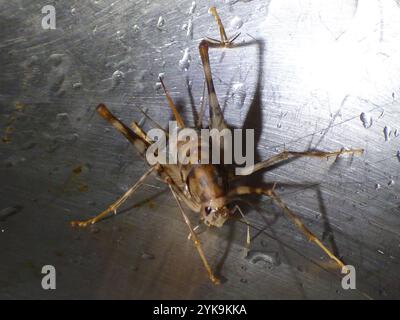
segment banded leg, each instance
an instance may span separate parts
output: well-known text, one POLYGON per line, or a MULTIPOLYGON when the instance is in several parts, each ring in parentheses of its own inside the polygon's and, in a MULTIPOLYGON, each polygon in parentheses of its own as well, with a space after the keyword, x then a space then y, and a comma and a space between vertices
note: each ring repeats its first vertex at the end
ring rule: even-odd
POLYGON ((203 127, 204 110, 205 102, 205 91, 206 83, 204 80, 203 89, 202 98, 200 104, 200 109, 199 114, 198 121, 196 125, 197 128, 202 129, 203 127))
POLYGON ((167 99, 170 106, 173 112, 178 125, 181 129, 186 127, 183 120, 177 109, 175 104, 167 89, 166 88, 162 78, 160 77, 159 76, 159 81, 160 81, 167 99))
POLYGON ((189 219, 185 213, 180 202, 177 194, 171 181, 167 179, 166 183, 167 182, 172 193, 178 205, 180 211, 190 231, 191 236, 202 261, 207 271, 209 277, 212 282, 217 285, 220 284, 220 280, 214 274, 210 266, 202 248, 202 246, 193 228, 189 219))
POLYGON ((313 232, 308 229, 297 215, 291 210, 288 207, 283 201, 276 193, 273 189, 261 188, 252 187, 244 186, 240 186, 230 191, 229 196, 252 194, 256 194, 265 195, 271 198, 284 212, 294 223, 307 238, 315 243, 333 260, 338 264, 341 270, 345 270, 347 273, 347 269, 344 263, 329 250, 316 236, 313 232))
POLYGON ((227 43, 228 41, 227 35, 226 34, 225 29, 221 20, 219 16, 215 7, 211 7, 210 9, 210 13, 214 16, 218 24, 220 33, 221 41, 221 43, 227 43))
POLYGON ((220 41, 212 39, 204 39, 200 42, 199 46, 199 50, 202 62, 206 80, 207 86, 210 109, 209 108, 210 115, 209 124, 210 128, 215 128, 219 130, 227 129, 228 127, 224 119, 215 90, 213 82, 210 63, 209 58, 209 48, 229 48, 233 47, 233 42, 237 37, 238 35, 232 39, 228 41, 224 27, 215 7, 211 7, 210 11, 214 16, 217 22, 219 27, 221 40, 220 41))
POLYGON ((96 109, 96 111, 116 129, 122 134, 124 135, 127 140, 131 142, 140 154, 140 155, 144 156, 146 151, 148 147, 151 143, 139 136, 134 132, 126 125, 112 114, 108 108, 103 104, 99 104, 96 109))
POLYGON ((153 166, 136 182, 134 186, 129 189, 124 195, 105 210, 98 215, 94 217, 84 221, 73 221, 71 222, 71 226, 76 227, 86 227, 95 223, 103 219, 113 212, 115 214, 117 213, 117 209, 140 187, 143 183, 146 178, 154 171, 156 167, 154 166, 153 166))
POLYGON ((244 175, 249 175, 263 169, 273 166, 283 161, 288 160, 293 158, 308 157, 326 158, 335 157, 346 154, 361 154, 365 151, 362 149, 353 149, 347 150, 343 149, 338 151, 331 152, 313 151, 298 152, 290 151, 284 151, 270 158, 265 160, 258 163, 253 166, 242 168, 238 168, 241 176, 244 175))

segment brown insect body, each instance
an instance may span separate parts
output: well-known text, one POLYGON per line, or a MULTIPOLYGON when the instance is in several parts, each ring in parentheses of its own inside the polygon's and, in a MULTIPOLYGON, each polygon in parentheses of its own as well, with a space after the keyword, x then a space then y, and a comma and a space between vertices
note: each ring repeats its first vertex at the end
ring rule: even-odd
MULTIPOLYGON (((204 265, 210 278, 216 285, 220 282, 211 270, 198 238, 190 222, 181 205, 182 200, 190 209, 201 214, 201 218, 207 226, 221 227, 234 211, 229 209, 228 205, 235 197, 248 194, 258 194, 270 197, 306 236, 309 240, 314 242, 332 259, 343 269, 345 264, 333 254, 302 222, 298 216, 288 208, 278 195, 273 188, 242 186, 231 188, 230 183, 232 178, 237 178, 228 170, 229 166, 223 164, 207 164, 199 163, 203 149, 204 142, 199 138, 194 147, 191 142, 181 142, 177 144, 177 153, 184 155, 191 149, 198 151, 191 154, 189 163, 165 164, 158 163, 152 166, 123 196, 104 211, 95 217, 85 221, 72 221, 73 226, 85 227, 97 222, 116 210, 142 185, 144 181, 152 172, 156 172, 168 185, 175 199, 204 265)), ((232 48, 236 36, 229 41, 215 8, 210 8, 211 13, 215 16, 220 29, 221 41, 210 39, 205 39, 200 42, 199 49, 203 65, 208 92, 209 110, 209 123, 210 129, 216 129, 220 131, 228 128, 223 116, 214 87, 208 53, 210 48, 232 48)), ((145 157, 147 149, 154 143, 137 123, 132 122, 132 130, 115 117, 104 104, 100 104, 97 108, 98 113, 109 122, 133 144, 141 156, 145 157)), ((330 158, 345 154, 363 153, 362 149, 329 152, 311 151, 301 152, 285 151, 255 165, 248 174, 264 169, 291 158, 306 157, 330 158)), ((184 129, 185 125, 161 79, 160 80, 170 106, 180 129, 184 129)), ((248 230, 247 245, 251 242, 248 230)), ((198 130, 202 125, 197 125, 198 130)), ((245 223, 250 226, 246 219, 245 223)))

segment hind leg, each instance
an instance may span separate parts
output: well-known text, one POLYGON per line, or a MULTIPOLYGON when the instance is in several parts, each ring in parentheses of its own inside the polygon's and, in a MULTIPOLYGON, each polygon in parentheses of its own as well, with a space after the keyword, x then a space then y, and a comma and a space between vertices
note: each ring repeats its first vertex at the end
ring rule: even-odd
POLYGON ((353 149, 347 150, 343 149, 338 151, 331 152, 313 151, 298 152, 290 151, 284 151, 278 154, 258 163, 251 167, 239 168, 237 169, 240 171, 240 175, 248 175, 258 171, 275 165, 286 160, 303 157, 310 157, 325 158, 329 159, 331 157, 337 157, 341 155, 348 154, 361 154, 365 151, 362 149, 353 149))
POLYGON ((342 271, 347 272, 347 268, 346 268, 344 263, 330 251, 314 233, 306 227, 299 217, 290 209, 276 193, 273 189, 265 188, 261 188, 245 186, 239 186, 231 191, 229 195, 230 196, 250 194, 256 194, 265 195, 271 198, 284 212, 307 238, 311 241, 318 245, 330 258, 335 261, 342 271))
POLYGON ((87 220, 81 221, 72 221, 71 224, 74 227, 86 227, 93 224, 98 222, 106 217, 111 213, 117 214, 117 210, 141 185, 142 185, 144 181, 155 169, 154 165, 137 181, 135 185, 128 190, 123 196, 98 215, 94 217, 87 220))

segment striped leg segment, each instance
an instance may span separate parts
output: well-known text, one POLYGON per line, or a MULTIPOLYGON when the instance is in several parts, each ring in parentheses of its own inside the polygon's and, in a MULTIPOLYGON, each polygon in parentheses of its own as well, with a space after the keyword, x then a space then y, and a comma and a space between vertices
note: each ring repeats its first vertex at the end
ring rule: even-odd
POLYGON ((155 169, 154 165, 136 182, 134 186, 129 189, 123 196, 98 215, 94 217, 87 220, 81 221, 72 221, 71 224, 74 227, 86 227, 93 224, 98 222, 106 217, 111 213, 112 213, 116 214, 119 207, 142 185, 144 181, 155 169))
POLYGON ((318 239, 314 233, 307 228, 301 220, 283 201, 276 193, 273 189, 265 188, 261 188, 244 186, 240 186, 230 191, 230 196, 242 195, 249 194, 256 194, 265 195, 271 198, 284 212, 308 239, 310 241, 312 241, 316 244, 333 260, 337 263, 341 270, 344 270, 345 264, 337 257, 318 239))

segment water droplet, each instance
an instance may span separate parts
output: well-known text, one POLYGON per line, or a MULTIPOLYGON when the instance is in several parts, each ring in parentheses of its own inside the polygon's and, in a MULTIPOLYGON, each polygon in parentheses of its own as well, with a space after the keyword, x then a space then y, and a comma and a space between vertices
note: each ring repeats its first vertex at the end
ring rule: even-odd
POLYGON ((165 73, 159 73, 158 75, 158 79, 159 79, 163 80, 165 75, 165 73))
POLYGON ((69 120, 69 116, 68 113, 60 113, 56 115, 57 122, 58 121, 65 121, 69 120))
POLYGON ((120 79, 124 78, 124 73, 121 71, 118 70, 114 72, 112 76, 113 79, 120 79))
POLYGON ((184 51, 183 57, 182 58, 179 62, 179 66, 181 70, 183 70, 187 71, 189 69, 191 61, 191 57, 190 55, 189 48, 186 48, 184 51))
POLYGON ((384 252, 382 250, 378 249, 377 252, 383 255, 384 255, 384 252))
POLYGON ((72 7, 74 8, 71 8, 71 14, 74 15, 76 14, 76 8, 72 7))
POLYGON ((21 211, 23 208, 23 206, 17 205, 9 207, 8 207, 1 210, 0 213, 0 221, 6 221, 7 219, 21 211))
POLYGON ((373 122, 371 114, 363 112, 360 116, 360 120, 362 121, 364 127, 367 128, 371 127, 373 123, 373 122))
POLYGON ((196 8, 196 3, 197 2, 193 1, 189 10, 189 14, 193 14, 196 8))
POLYGON ((76 142, 79 138, 79 134, 77 133, 74 133, 67 135, 65 138, 66 141, 71 143, 76 142))
POLYGON ((381 189, 381 185, 378 183, 376 184, 375 185, 375 190, 377 190, 381 189))
POLYGON ((246 96, 246 88, 245 84, 241 83, 234 83, 232 87, 232 94, 233 100, 235 107, 240 108, 242 108, 243 107, 246 96))
POLYGON ((188 21, 187 28, 186 36, 190 38, 192 38, 193 32, 193 25, 191 17, 188 21))
POLYGON ((156 92, 158 92, 162 91, 162 86, 161 82, 156 82, 155 84, 155 88, 156 92))
POLYGON ((388 182, 388 186, 393 186, 395 183, 396 182, 392 179, 388 182))
POLYGON ((140 29, 138 25, 136 24, 132 27, 133 31, 134 33, 135 31, 135 33, 140 31, 140 29))
POLYGON ((92 33, 94 36, 97 32, 97 25, 95 25, 92 31, 92 33))
POLYGON ((120 30, 119 29, 116 33, 117 40, 121 40, 124 39, 125 35, 124 32, 123 32, 120 30))
POLYGON ((73 90, 74 89, 78 89, 82 87, 82 83, 78 82, 73 84, 72 85, 73 90))
POLYGON ((241 28, 243 24, 243 20, 238 16, 235 16, 230 22, 229 27, 230 29, 237 30, 241 28))
POLYGON ((400 134, 398 130, 399 129, 395 129, 394 134, 395 137, 398 137, 400 134))
POLYGON ((147 253, 144 252, 144 254, 143 252, 141 258, 145 260, 151 260, 155 259, 154 255, 147 253))
POLYGON ((157 23, 157 28, 162 29, 162 28, 165 24, 165 19, 161 16, 160 16, 157 23))
POLYGON ((124 78, 125 76, 123 72, 119 70, 118 70, 114 72, 112 76, 113 87, 114 87, 120 83, 124 78))
POLYGON ((385 126, 384 130, 383 130, 385 138, 386 143, 387 142, 390 141, 391 136, 392 132, 391 128, 389 126, 385 126))

